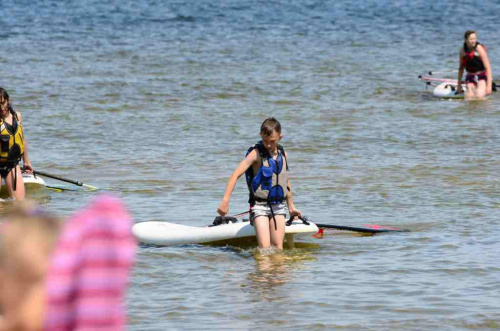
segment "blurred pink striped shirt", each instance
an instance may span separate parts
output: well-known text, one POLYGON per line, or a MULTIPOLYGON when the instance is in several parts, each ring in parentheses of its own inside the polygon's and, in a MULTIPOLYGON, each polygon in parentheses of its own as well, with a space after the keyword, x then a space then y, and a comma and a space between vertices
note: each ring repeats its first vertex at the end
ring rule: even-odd
POLYGON ((100 196, 86 209, 71 217, 65 225, 50 262, 47 278, 47 303, 44 330, 121 330, 125 328, 126 320, 124 297, 127 288, 130 272, 133 265, 136 243, 131 232, 132 219, 120 200, 110 196, 100 196))

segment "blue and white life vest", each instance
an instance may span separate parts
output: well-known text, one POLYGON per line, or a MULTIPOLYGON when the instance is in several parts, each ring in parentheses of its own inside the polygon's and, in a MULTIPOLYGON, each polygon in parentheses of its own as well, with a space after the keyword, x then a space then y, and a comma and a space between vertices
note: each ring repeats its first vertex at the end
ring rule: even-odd
POLYGON ((284 150, 282 146, 278 144, 278 155, 275 161, 272 157, 271 157, 261 141, 248 149, 246 155, 247 155, 256 148, 258 151, 258 157, 260 160, 260 167, 256 175, 253 172, 253 167, 250 167, 245 173, 247 183, 250 193, 249 203, 252 207, 256 202, 279 203, 284 201, 287 195, 288 170, 288 166, 284 150))

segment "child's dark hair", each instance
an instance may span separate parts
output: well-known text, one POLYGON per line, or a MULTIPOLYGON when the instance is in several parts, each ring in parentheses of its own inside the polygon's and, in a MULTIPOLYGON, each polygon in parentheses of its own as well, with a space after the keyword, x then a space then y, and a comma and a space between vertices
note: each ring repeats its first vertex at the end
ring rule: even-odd
MULTIPOLYGON (((474 30, 467 30, 464 34, 464 45, 463 47, 465 51, 469 51, 468 47, 467 46, 467 42, 466 44, 467 39, 471 36, 469 35, 476 34, 476 31, 474 30)), ((474 49, 478 46, 476 45, 474 49)))
POLYGON ((476 34, 476 31, 474 30, 467 30, 464 34, 464 39, 466 40, 468 39, 470 35, 475 34, 476 34))
POLYGON ((273 117, 270 117, 265 120, 262 124, 260 133, 265 136, 270 136, 275 132, 279 134, 281 134, 281 125, 278 120, 273 117))
POLYGON ((8 102, 8 106, 9 112, 14 113, 14 111, 11 105, 10 100, 9 94, 7 92, 4 88, 0 87, 0 102, 2 103, 6 101, 8 102))

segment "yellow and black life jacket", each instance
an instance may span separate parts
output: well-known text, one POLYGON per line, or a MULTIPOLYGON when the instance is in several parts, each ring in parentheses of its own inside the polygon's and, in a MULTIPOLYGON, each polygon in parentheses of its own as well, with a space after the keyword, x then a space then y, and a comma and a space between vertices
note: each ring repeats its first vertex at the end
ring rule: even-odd
POLYGON ((21 125, 18 120, 17 114, 14 112, 12 112, 12 125, 7 123, 3 120, 0 119, 0 163, 13 163, 17 164, 21 159, 24 153, 23 134, 23 130, 21 125))

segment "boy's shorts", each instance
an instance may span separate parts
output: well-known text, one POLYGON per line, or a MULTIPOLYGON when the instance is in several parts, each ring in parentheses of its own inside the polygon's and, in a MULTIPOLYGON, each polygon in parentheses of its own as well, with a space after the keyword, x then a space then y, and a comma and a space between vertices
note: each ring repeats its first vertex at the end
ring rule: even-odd
MULTIPOLYGON (((250 220, 252 224, 256 217, 263 216, 267 216, 268 218, 272 218, 271 208, 270 208, 269 204, 265 203, 261 203, 257 202, 251 209, 250 220)), ((278 203, 276 204, 271 204, 271 206, 275 216, 278 215, 286 215, 285 203, 278 203)))

